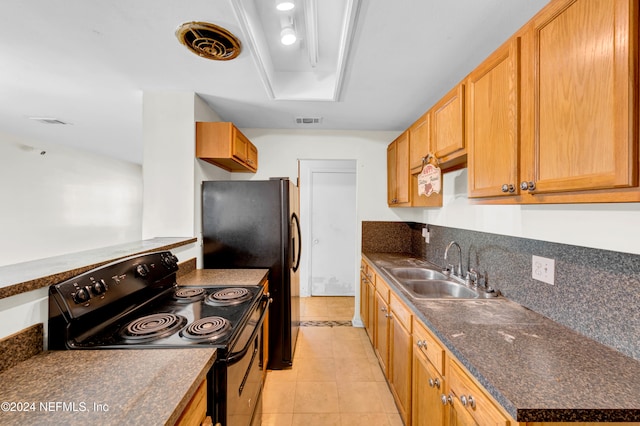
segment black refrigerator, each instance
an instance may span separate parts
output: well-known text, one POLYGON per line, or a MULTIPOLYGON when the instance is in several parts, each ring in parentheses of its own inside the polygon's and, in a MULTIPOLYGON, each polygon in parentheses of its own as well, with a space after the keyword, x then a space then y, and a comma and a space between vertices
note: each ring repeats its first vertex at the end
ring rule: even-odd
POLYGON ((269 268, 269 291, 273 300, 269 314, 269 353, 268 368, 277 370, 291 367, 300 323, 299 286, 299 271, 301 241, 299 213, 298 189, 288 178, 274 178, 264 181, 204 181, 202 187, 203 266, 207 269, 269 268))

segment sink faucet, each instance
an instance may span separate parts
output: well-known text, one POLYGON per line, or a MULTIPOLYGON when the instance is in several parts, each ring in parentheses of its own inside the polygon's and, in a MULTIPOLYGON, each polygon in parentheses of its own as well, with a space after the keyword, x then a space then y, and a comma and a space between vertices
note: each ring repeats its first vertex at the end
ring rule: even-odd
POLYGON ((454 276, 462 277, 461 253, 461 249, 460 245, 456 242, 455 241, 451 241, 447 246, 445 250, 444 256, 444 260, 447 260, 448 252, 451 247, 455 245, 457 247, 458 251, 458 255, 459 255, 457 268, 456 270, 455 266, 452 272, 454 276))

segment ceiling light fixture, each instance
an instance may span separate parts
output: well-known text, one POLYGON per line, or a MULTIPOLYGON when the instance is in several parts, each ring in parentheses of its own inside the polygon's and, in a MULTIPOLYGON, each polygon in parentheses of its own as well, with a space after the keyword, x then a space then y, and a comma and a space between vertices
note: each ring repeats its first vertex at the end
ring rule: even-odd
POLYGON ((297 40, 297 36, 294 30, 291 26, 286 26, 288 27, 284 27, 281 31, 281 43, 286 46, 288 46, 294 44, 297 40))
POLYGON ((276 9, 280 11, 287 11, 291 10, 295 7, 295 3, 291 0, 276 0, 276 9))

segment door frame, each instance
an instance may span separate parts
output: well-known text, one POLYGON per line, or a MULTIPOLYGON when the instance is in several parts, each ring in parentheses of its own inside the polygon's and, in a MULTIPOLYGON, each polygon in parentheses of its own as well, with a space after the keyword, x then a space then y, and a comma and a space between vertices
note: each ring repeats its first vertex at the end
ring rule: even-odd
MULTIPOLYGON (((357 160, 353 159, 336 159, 330 160, 298 159, 299 175, 300 201, 300 208, 302 239, 302 250, 303 254, 301 258, 300 271, 300 297, 311 297, 311 255, 310 257, 312 243, 311 238, 311 221, 306 219, 311 217, 310 214, 312 201, 311 192, 313 173, 348 173, 356 175, 356 185, 354 197, 357 196, 357 160)), ((353 206, 356 220, 353 226, 357 226, 357 199, 354 199, 353 206)), ((357 241, 358 232, 356 232, 356 238, 353 242, 352 250, 355 254, 358 248, 357 241)), ((360 288, 355 288, 358 276, 354 282, 354 294, 358 294, 360 288)), ((359 256, 356 255, 356 264, 359 256)))

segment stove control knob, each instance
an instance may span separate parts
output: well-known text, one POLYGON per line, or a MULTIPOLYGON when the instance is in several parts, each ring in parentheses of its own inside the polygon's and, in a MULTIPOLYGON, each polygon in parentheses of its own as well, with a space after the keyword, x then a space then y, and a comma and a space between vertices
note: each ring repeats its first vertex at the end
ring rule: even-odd
POLYGON ((93 294, 98 295, 100 295, 106 292, 107 288, 106 284, 104 280, 100 280, 93 283, 91 289, 93 294))
POLYGON ((86 287, 84 287, 76 290, 76 292, 72 294, 72 297, 75 303, 79 304, 86 303, 90 298, 91 297, 89 291, 86 287))
POLYGON ((149 271, 150 271, 148 266, 145 264, 138 264, 136 268, 136 275, 140 277, 144 278, 148 275, 149 271))
POLYGON ((177 267, 178 258, 175 255, 171 254, 167 254, 167 255, 162 257, 161 263, 167 268, 169 269, 173 269, 177 267))

